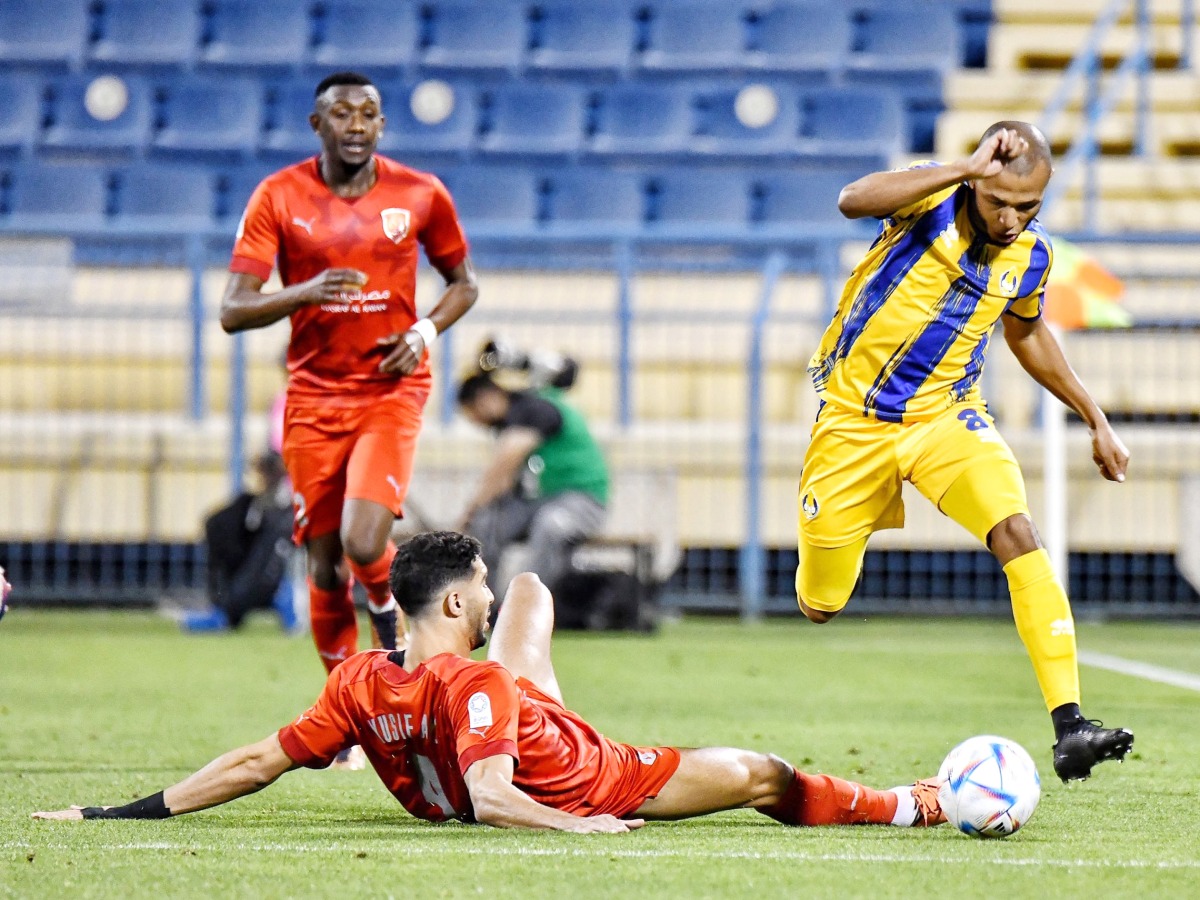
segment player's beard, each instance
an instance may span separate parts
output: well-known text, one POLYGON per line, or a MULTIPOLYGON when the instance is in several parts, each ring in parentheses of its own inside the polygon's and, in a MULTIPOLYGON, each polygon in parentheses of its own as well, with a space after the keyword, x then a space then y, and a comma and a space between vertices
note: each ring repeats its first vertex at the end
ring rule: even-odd
POLYGON ((488 641, 490 629, 487 608, 485 608, 474 628, 474 634, 472 640, 472 650, 478 649, 486 645, 488 641))

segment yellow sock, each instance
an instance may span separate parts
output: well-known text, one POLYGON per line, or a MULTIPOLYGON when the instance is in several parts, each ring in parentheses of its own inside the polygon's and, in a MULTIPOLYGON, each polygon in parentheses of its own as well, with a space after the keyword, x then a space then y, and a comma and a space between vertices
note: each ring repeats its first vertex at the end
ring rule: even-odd
POLYGON ((1080 691, 1073 617, 1065 590, 1054 572, 1047 551, 1039 549, 1011 561, 1003 567, 1007 577, 1016 627, 1028 653, 1048 709, 1052 710, 1066 703, 1080 703, 1080 691))

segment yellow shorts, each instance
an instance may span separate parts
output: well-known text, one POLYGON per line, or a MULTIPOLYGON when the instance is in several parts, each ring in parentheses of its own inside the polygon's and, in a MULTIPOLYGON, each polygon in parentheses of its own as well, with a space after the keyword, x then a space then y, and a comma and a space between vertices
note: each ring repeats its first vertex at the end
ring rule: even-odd
POLYGON ((814 426, 799 487, 799 539, 818 549, 844 547, 878 530, 904 526, 904 508, 901 493, 902 481, 909 481, 940 509, 945 492, 968 467, 988 488, 973 500, 971 512, 959 523, 983 542, 994 526, 1012 515, 1028 513, 1024 481, 1014 455, 981 403, 955 404, 928 422, 902 423, 880 422, 826 403, 814 426))

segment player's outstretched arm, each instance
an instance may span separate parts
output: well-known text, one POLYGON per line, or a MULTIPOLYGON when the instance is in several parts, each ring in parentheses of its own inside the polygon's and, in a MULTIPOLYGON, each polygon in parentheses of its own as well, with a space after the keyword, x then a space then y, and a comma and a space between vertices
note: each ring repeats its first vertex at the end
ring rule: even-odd
POLYGON ((267 294, 261 293, 264 281, 256 276, 245 273, 233 273, 228 280, 220 311, 220 321, 223 329, 228 333, 268 326, 288 316, 305 305, 341 302, 345 291, 357 292, 367 283, 367 276, 357 269, 327 269, 310 280, 267 294))
POLYGON ((1091 432, 1094 460, 1102 476, 1110 481, 1124 482, 1130 453, 1065 358, 1060 345, 1049 326, 1040 318, 1030 321, 1006 314, 1003 318, 1006 342, 1023 368, 1033 379, 1081 417, 1091 432))
POLYGON ((491 459, 480 480, 475 492, 460 515, 458 530, 464 531, 473 514, 495 500, 511 492, 515 487, 526 460, 544 441, 542 434, 532 427, 513 426, 503 430, 498 439, 491 459))
POLYGON ((120 807, 73 807, 63 810, 32 813, 34 819, 57 820, 81 820, 87 818, 125 818, 134 819, 165 818, 222 804, 262 789, 296 766, 282 749, 276 733, 263 740, 226 753, 182 781, 154 795, 120 807))
POLYGON ((1005 164, 1028 150, 1028 142, 1015 131, 1002 129, 983 141, 971 156, 947 164, 873 173, 863 177, 843 188, 838 199, 839 210, 846 218, 855 219, 867 217, 885 218, 945 188, 973 179, 990 177, 999 173, 1005 164))
POLYGON ((539 804, 512 783, 514 760, 505 754, 479 760, 470 766, 464 776, 471 798, 476 821, 496 827, 567 831, 577 833, 623 833, 642 827, 644 821, 640 819, 622 820, 610 815, 579 817, 539 804))
POLYGON ((451 269, 438 269, 447 283, 444 291, 427 318, 420 320, 406 332, 393 334, 380 339, 377 343, 387 354, 378 366, 381 372, 402 375, 412 374, 420 363, 423 354, 437 336, 457 322, 474 304, 478 297, 478 286, 471 259, 467 257, 451 269))

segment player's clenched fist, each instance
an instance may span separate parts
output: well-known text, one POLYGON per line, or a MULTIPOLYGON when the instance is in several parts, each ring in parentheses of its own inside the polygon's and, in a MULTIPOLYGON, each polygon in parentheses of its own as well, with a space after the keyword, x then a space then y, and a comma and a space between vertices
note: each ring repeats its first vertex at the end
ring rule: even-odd
POLYGON ((330 268, 304 283, 304 299, 311 304, 320 304, 341 301, 343 292, 360 290, 367 282, 366 274, 356 269, 344 268, 330 268))
POLYGON ((642 827, 646 823, 641 819, 622 820, 609 814, 579 818, 576 824, 566 829, 572 833, 588 834, 593 833, 625 833, 642 827))
POLYGON ((1027 140, 1014 129, 1000 129, 982 142, 965 164, 967 178, 988 178, 999 174, 1006 163, 1023 155, 1029 148, 1027 140))

